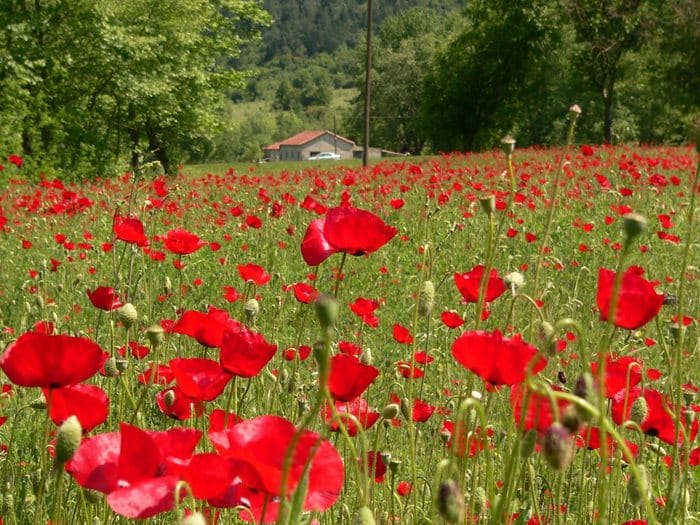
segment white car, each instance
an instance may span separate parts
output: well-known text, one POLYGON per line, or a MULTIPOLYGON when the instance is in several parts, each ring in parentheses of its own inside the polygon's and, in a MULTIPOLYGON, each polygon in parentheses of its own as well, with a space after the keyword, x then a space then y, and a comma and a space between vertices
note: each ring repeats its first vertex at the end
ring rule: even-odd
POLYGON ((316 154, 309 156, 308 161, 322 160, 339 160, 342 158, 339 154, 331 152, 321 152, 316 154))

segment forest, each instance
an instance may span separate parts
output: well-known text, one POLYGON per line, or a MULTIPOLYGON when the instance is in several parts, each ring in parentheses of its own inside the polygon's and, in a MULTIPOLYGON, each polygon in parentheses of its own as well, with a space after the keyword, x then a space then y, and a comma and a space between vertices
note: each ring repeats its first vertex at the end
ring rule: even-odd
MULTIPOLYGON (((305 129, 330 129, 361 143, 367 10, 366 1, 182 0, 176 2, 96 0, 6 0, 0 6, 0 153, 22 155, 28 172, 83 177, 110 175, 149 161, 158 161, 168 173, 184 162, 255 160, 265 145, 305 129)), ((490 149, 508 132, 524 145, 561 143, 567 108, 575 101, 582 107, 578 140, 596 143, 684 143, 700 108, 700 6, 696 1, 612 0, 604 3, 587 0, 457 1, 406 0, 374 3, 372 48, 371 145, 416 155, 445 151, 490 149)))

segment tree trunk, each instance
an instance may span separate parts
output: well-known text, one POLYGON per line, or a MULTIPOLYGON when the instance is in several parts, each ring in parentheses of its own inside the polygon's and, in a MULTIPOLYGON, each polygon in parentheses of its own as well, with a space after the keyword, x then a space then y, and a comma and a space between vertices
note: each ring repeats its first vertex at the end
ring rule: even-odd
POLYGON ((158 138, 156 132, 152 128, 148 128, 148 132, 149 148, 152 153, 160 163, 163 169, 166 174, 172 174, 171 169, 171 161, 165 147, 158 138))
POLYGON ((604 90, 603 97, 605 113, 604 118, 604 139, 607 144, 612 144, 612 131, 613 109, 613 83, 611 82, 608 89, 604 90))

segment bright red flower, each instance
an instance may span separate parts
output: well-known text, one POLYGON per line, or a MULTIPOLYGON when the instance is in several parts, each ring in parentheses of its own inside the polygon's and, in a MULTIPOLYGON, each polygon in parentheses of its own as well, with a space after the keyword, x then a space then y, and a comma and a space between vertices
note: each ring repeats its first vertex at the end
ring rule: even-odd
MULTIPOLYGON (((611 411, 613 421, 619 425, 630 418, 633 404, 636 399, 641 396, 646 401, 646 416, 640 424, 642 431, 647 435, 657 437, 661 440, 671 445, 676 444, 675 435, 676 429, 673 416, 674 408, 666 397, 655 389, 642 389, 637 386, 628 390, 620 390, 613 396, 611 411)), ((693 417, 693 422, 690 428, 687 427, 687 421, 685 416, 681 411, 681 423, 689 434, 688 438, 693 441, 697 435, 698 427, 697 419, 693 417)), ((679 432, 678 445, 684 443, 683 432, 679 432)))
POLYGON ((187 482, 192 491, 194 497, 198 499, 207 499, 219 497, 226 492, 237 474, 234 463, 224 457, 214 453, 205 453, 195 455, 189 458, 167 458, 167 466, 170 473, 176 474, 182 479, 187 482))
POLYGON ((336 251, 326 240, 323 233, 323 229, 325 224, 325 219, 314 219, 308 226, 303 240, 301 244, 301 251, 303 258, 307 265, 312 266, 317 266, 336 251))
POLYGON ((441 319, 444 325, 449 328, 458 328, 464 324, 464 320, 460 317, 458 313, 453 311, 443 311, 441 314, 441 319))
POLYGON ((467 456, 471 458, 479 452, 484 450, 488 444, 488 438, 492 437, 493 431, 491 428, 487 429, 486 434, 482 437, 480 427, 476 427, 473 433, 469 426, 462 421, 462 424, 456 427, 455 423, 450 420, 444 420, 442 425, 441 434, 447 437, 446 447, 455 455, 459 457, 467 456))
POLYGON ((497 328, 494 332, 478 331, 465 332, 454 341, 452 348, 452 355, 459 363, 493 385, 513 385, 522 382, 528 374, 536 374, 546 366, 547 360, 539 352, 537 348, 523 341, 521 335, 517 334, 511 338, 504 337, 497 328))
MULTIPOLYGON (((142 359, 146 357, 150 352, 150 348, 147 346, 138 344, 136 341, 129 341, 128 345, 128 349, 129 353, 133 358, 138 359, 142 359)), ((125 346, 123 346, 118 349, 118 352, 121 357, 125 357, 127 350, 125 346)))
POLYGON ((211 401, 215 399, 222 393, 232 376, 223 370, 218 362, 213 360, 200 358, 181 358, 171 360, 169 365, 178 386, 186 396, 199 401, 211 401))
POLYGON ((403 497, 410 495, 410 494, 412 490, 412 485, 407 481, 402 481, 397 484, 396 490, 397 494, 398 494, 403 497))
MULTIPOLYGON (((633 330, 639 328, 647 323, 657 315, 664 301, 664 295, 655 291, 653 283, 641 278, 643 271, 638 267, 630 267, 624 273, 617 301, 614 324, 618 327, 633 330)), ((605 268, 600 268, 598 273, 597 304, 602 320, 608 320, 611 307, 611 300, 616 272, 605 268)))
POLYGON ((75 454, 65 468, 82 487, 107 494, 107 502, 113 511, 128 518, 147 518, 174 508, 175 496, 174 492, 180 476, 168 470, 168 461, 174 458, 190 458, 202 434, 195 429, 177 428, 159 432, 143 430, 121 422, 119 432, 101 434, 83 441, 75 454))
POLYGON ((227 412, 221 409, 214 409, 209 416, 209 423, 208 432, 210 433, 222 431, 228 428, 231 428, 235 425, 243 421, 244 420, 232 412, 227 412))
POLYGON ((363 393, 379 374, 379 369, 370 365, 362 364, 356 357, 345 354, 338 354, 331 358, 330 370, 328 382, 330 393, 334 400, 339 401, 351 401, 363 393))
POLYGON ((186 420, 192 417, 193 409, 196 416, 202 415, 202 402, 188 396, 177 385, 168 388, 159 392, 156 397, 156 404, 160 412, 176 420, 186 420))
POLYGON ((49 335, 33 332, 23 334, 19 339, 8 345, 0 359, 0 366, 12 383, 22 386, 52 388, 71 385, 84 381, 97 373, 103 363, 103 351, 96 343, 86 338, 57 335, 49 335))
POLYGON ((367 211, 358 209, 351 206, 342 206, 328 209, 325 218, 312 221, 307 229, 301 248, 305 262, 312 266, 318 265, 335 252, 342 252, 357 256, 374 252, 390 241, 397 233, 396 228, 387 225, 377 216, 367 211))
POLYGON ((415 379, 420 378, 424 376, 424 371, 420 368, 415 366, 411 367, 411 362, 401 360, 396 362, 397 370, 404 378, 411 378, 415 379))
POLYGON ((364 323, 374 328, 378 327, 378 318, 374 315, 374 311, 379 307, 379 302, 362 297, 358 297, 354 302, 349 304, 349 306, 353 313, 362 319, 364 323))
POLYGON ((179 228, 168 231, 163 241, 166 249, 172 253, 180 255, 187 255, 195 252, 208 244, 195 234, 180 228, 179 228))
POLYGON ((423 400, 419 399, 415 399, 413 404, 412 413, 412 417, 413 421, 418 422, 425 422, 431 417, 437 407, 423 400))
POLYGON ((319 295, 319 293, 317 289, 306 283, 301 282, 293 284, 293 290, 296 300, 304 304, 308 304, 316 300, 319 295))
POLYGON ((277 350, 277 346, 267 342, 261 334, 243 328, 239 330, 230 330, 225 333, 221 344, 220 361, 222 368, 229 373, 241 377, 252 377, 258 374, 262 369, 272 358, 277 350))
MULTIPOLYGON (((547 429, 554 421, 554 417, 549 397, 545 395, 540 395, 526 387, 523 383, 511 387, 510 403, 514 420, 518 429, 524 432, 532 429, 536 430, 538 434, 543 435, 547 429), (523 414, 523 402, 527 399, 527 405, 523 414)), ((563 413, 564 409, 571 404, 567 401, 562 399, 558 399, 557 403, 559 414, 563 413)), ((556 387, 552 387, 553 390, 561 390, 556 387)))
POLYGON ((10 154, 8 157, 8 162, 15 165, 17 168, 21 168, 23 165, 24 160, 21 156, 14 154, 10 154))
POLYGON ((262 266, 250 263, 243 265, 239 265, 237 266, 240 277, 246 282, 251 281, 257 286, 261 286, 264 285, 270 281, 271 277, 262 266))
POLYGON ((144 226, 139 219, 131 217, 123 217, 118 215, 114 217, 113 232, 116 239, 129 243, 141 246, 148 244, 148 240, 145 234, 144 226))
POLYGON ((241 325, 235 320, 230 318, 226 311, 210 306, 207 313, 205 313, 189 310, 184 312, 172 329, 173 332, 185 335, 192 337, 204 346, 211 348, 216 348, 221 346, 225 331, 239 329, 241 325))
POLYGON ((43 389, 48 406, 49 416, 55 424, 59 425, 73 414, 77 417, 81 425, 83 432, 89 432, 107 419, 109 411, 109 399, 106 393, 98 386, 86 384, 77 384, 60 388, 50 389, 43 389))
MULTIPOLYGON (((483 277, 484 269, 484 265, 478 265, 468 272, 462 274, 454 273, 454 281, 465 302, 470 303, 474 303, 478 302, 480 285, 483 277)), ((506 290, 504 281, 498 276, 498 272, 493 268, 489 275, 484 301, 490 302, 501 296, 506 290)))
POLYGON ((396 322, 393 326, 392 334, 395 341, 400 344, 411 344, 413 341, 413 337, 410 332, 409 329, 397 323, 396 322))
MULTIPOLYGON (((233 485, 233 496, 226 502, 210 502, 218 506, 223 503, 227 506, 243 505, 249 507, 257 523, 271 523, 277 518, 278 498, 283 495, 287 497, 294 492, 304 476, 308 480, 302 509, 309 511, 324 511, 335 503, 343 486, 344 468, 342 459, 332 444, 315 433, 307 430, 298 430, 293 423, 279 416, 265 415, 241 422, 226 430, 208 434, 211 441, 218 453, 238 463, 240 480, 233 485), (283 494, 282 482, 285 460, 296 434, 298 438, 292 457, 291 467, 288 471, 286 490, 283 494)), ((245 518, 246 512, 240 516, 248 521, 251 517, 245 518)))
MULTIPOLYGON (((628 356, 624 356, 616 358, 607 353, 606 357, 605 378, 605 397, 612 398, 619 390, 636 386, 642 380, 641 363, 638 359, 628 356)), ((597 377, 599 363, 595 362, 591 364, 591 369, 594 377, 597 377)))
POLYGON ((332 414, 331 407, 326 403, 324 413, 324 418, 329 427, 330 432, 339 432, 341 422, 345 426, 350 437, 354 437, 359 430, 354 420, 344 417, 343 414, 350 414, 356 418, 363 429, 368 429, 378 420, 380 416, 379 412, 372 410, 366 400, 358 397, 349 402, 334 401, 336 412, 340 414, 340 419, 332 420, 332 414))
POLYGON ((96 308, 108 311, 121 307, 123 304, 112 287, 99 286, 93 291, 87 290, 87 294, 91 302, 96 308))
POLYGON ((368 451, 364 460, 360 460, 360 467, 370 477, 374 478, 375 482, 379 483, 383 482, 387 470, 387 466, 381 456, 381 453, 376 451, 368 451))
POLYGON ((144 372, 138 375, 137 379, 139 383, 146 385, 153 384, 166 385, 174 380, 173 376, 169 366, 161 364, 156 365, 155 363, 151 363, 148 369, 144 372))

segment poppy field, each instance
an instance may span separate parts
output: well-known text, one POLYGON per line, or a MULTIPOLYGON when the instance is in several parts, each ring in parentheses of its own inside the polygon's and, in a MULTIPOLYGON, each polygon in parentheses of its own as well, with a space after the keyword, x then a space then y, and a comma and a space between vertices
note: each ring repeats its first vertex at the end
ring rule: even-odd
POLYGON ((500 149, 484 154, 457 153, 416 160, 385 161, 367 168, 305 165, 275 173, 266 167, 167 177, 148 171, 76 184, 43 178, 36 183, 23 180, 22 159, 13 155, 0 172, 0 311, 2 387, 0 406, 0 520, 4 525, 29 524, 207 523, 354 524, 627 524, 700 522, 700 413, 700 234, 697 226, 698 152, 692 147, 571 146, 557 149, 518 149, 506 139, 500 149))

